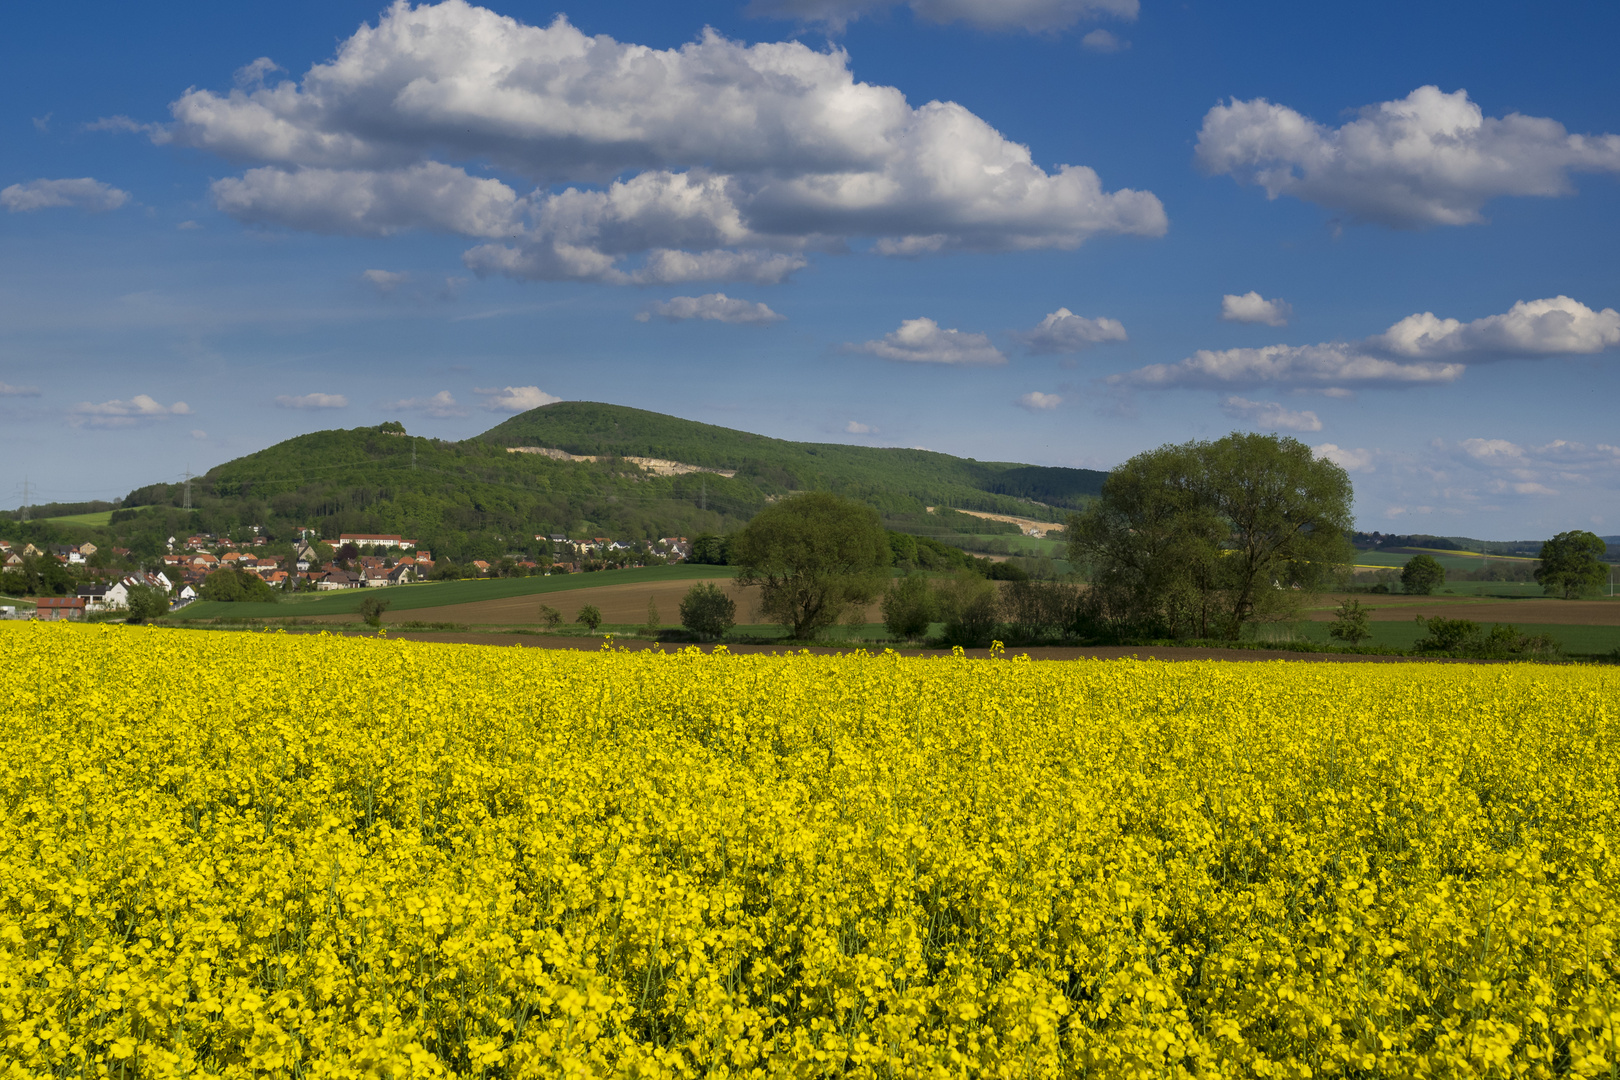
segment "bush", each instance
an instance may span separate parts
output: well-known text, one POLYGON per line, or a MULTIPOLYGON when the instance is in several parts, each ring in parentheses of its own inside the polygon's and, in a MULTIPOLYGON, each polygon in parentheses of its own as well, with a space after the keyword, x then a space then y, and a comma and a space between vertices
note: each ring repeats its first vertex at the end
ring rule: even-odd
POLYGON ((1370 609, 1363 609, 1358 599, 1346 598, 1335 612, 1335 620, 1328 630, 1329 636, 1353 646, 1358 645, 1371 636, 1369 621, 1370 609))
POLYGON ((1066 639, 1074 634, 1080 619, 1080 590, 1073 586, 1056 583, 1045 583, 1026 579, 1021 581, 1014 581, 1002 590, 999 600, 1000 615, 1003 623, 1003 639, 1009 643, 1028 644, 1055 638, 1066 639))
POLYGON ((945 643, 966 646, 980 646, 988 644, 995 629, 997 618, 997 591, 993 583, 969 571, 962 571, 941 585, 938 591, 939 616, 945 623, 945 643))
POLYGON ((170 607, 167 594, 161 588, 150 586, 133 586, 128 589, 127 611, 129 623, 139 624, 168 614, 170 607))
POLYGON ((560 610, 543 603, 539 607, 539 623, 553 630, 561 624, 562 616, 560 610))
POLYGON ((913 573, 905 576, 892 583, 882 601, 884 624, 889 634, 897 640, 914 640, 924 636, 935 616, 936 598, 927 578, 921 574, 913 573))
POLYGON ((1471 620, 1436 617, 1425 621, 1420 616, 1416 621, 1425 626, 1429 635, 1415 642, 1414 651, 1421 653, 1444 653, 1456 656, 1485 659, 1502 659, 1516 657, 1552 658, 1562 654, 1562 645, 1546 635, 1523 636, 1513 625, 1494 624, 1488 632, 1471 620))
POLYGON ((370 595, 363 598, 360 607, 360 612, 363 619, 367 624, 375 628, 381 626, 382 613, 390 606, 390 599, 382 596, 370 595))
POLYGON ((594 633, 601 624, 602 618, 599 609, 594 605, 586 605, 579 610, 576 616, 575 623, 584 625, 590 633, 594 633))
POLYGON ((735 602, 718 587, 711 583, 700 583, 692 587, 683 599, 679 607, 682 626, 702 639, 722 638, 735 624, 735 602))

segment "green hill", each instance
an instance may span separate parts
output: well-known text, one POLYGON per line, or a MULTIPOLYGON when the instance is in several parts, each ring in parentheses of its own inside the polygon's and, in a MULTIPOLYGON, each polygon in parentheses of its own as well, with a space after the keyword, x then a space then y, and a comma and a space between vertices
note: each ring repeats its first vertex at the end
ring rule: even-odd
POLYGON ((559 449, 577 455, 613 455, 668 459, 708 469, 729 470, 767 493, 813 489, 834 490, 868 502, 887 512, 914 512, 929 504, 1006 513, 1040 513, 1030 502, 1074 510, 1099 493, 1107 474, 1099 471, 977 461, 924 450, 787 441, 641 410, 589 402, 560 402, 517 415, 476 438, 498 447, 531 446, 559 449))
POLYGON ((304 526, 329 539, 343 533, 399 533, 455 561, 543 550, 536 533, 637 540, 735 530, 773 498, 798 490, 833 490, 877 508, 893 528, 925 535, 1017 532, 1016 527, 955 515, 949 507, 1058 519, 1099 491, 1104 472, 975 461, 927 451, 792 442, 613 405, 564 401, 517 416, 478 436, 456 443, 408 435, 401 424, 309 433, 215 467, 191 483, 189 510, 182 484, 159 484, 137 489, 116 505, 104 527, 90 519, 39 524, 0 523, 49 541, 83 535, 128 546, 138 555, 157 554, 168 537, 198 532, 249 537, 255 525, 275 540, 289 540, 304 526), (658 458, 716 471, 663 475, 624 458, 658 458), (584 462, 509 451, 514 446, 546 447, 602 459, 584 462))

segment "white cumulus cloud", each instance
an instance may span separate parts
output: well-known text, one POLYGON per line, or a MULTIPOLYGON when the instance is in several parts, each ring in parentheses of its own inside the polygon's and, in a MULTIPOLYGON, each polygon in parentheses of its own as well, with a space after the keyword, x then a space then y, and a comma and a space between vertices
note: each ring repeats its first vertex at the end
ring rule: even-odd
POLYGON ((1061 308, 1048 315, 1034 329, 1012 335, 1032 353, 1045 354, 1073 354, 1095 344, 1127 340, 1126 330, 1119 321, 1107 318, 1091 319, 1076 315, 1066 308, 1061 308))
POLYGON ((1017 400, 1017 405, 1032 411, 1047 411, 1054 410, 1064 401, 1061 395, 1032 391, 1020 396, 1017 400))
POLYGON ((672 321, 695 319, 737 324, 765 324, 781 321, 785 318, 763 303, 728 297, 723 293, 712 293, 694 297, 678 296, 666 301, 652 303, 635 317, 639 321, 645 322, 656 316, 672 321))
POLYGON ((1375 451, 1363 448, 1352 449, 1338 446, 1332 443, 1326 443, 1312 448, 1317 457, 1333 462, 1348 472, 1360 472, 1369 473, 1375 471, 1375 451))
MULTIPOLYGON (((250 82, 227 93, 192 88, 172 104, 173 121, 153 137, 257 166, 213 185, 217 205, 240 220, 321 232, 381 236, 414 227, 488 240, 465 254, 470 269, 528 279, 585 279, 627 284, 707 280, 778 281, 805 263, 803 252, 843 250, 864 239, 879 253, 910 257, 954 250, 1071 249, 1099 232, 1160 236, 1167 226, 1162 204, 1149 191, 1107 190, 1086 166, 1038 167, 1030 152, 957 103, 933 101, 914 108, 897 88, 855 81, 847 52, 788 42, 745 45, 710 32, 679 49, 659 50, 584 34, 563 18, 535 27, 460 0, 414 6, 399 1, 340 45, 334 59, 272 86, 250 82), (526 193, 503 179, 470 175, 474 163, 537 185, 526 193)), ((983 12, 1095 7, 1072 0, 1015 0, 983 12)), ((1100 7, 1135 10, 1135 0, 1104 0, 1100 7)), ((926 0, 941 15, 958 0, 926 0)))
POLYGON ((1462 89, 1448 94, 1432 85, 1418 88, 1405 98, 1368 106, 1354 119, 1337 128, 1325 126, 1291 109, 1260 98, 1217 105, 1205 115, 1195 155, 1204 170, 1263 187, 1271 199, 1287 194, 1360 220, 1404 228, 1477 223, 1488 200, 1503 196, 1558 196, 1572 193, 1571 171, 1620 172, 1620 135, 1571 135, 1553 119, 1523 116, 1487 117, 1462 89))
POLYGON ((864 436, 878 433, 878 429, 872 425, 853 420, 849 420, 846 424, 844 429, 847 434, 864 436))
POLYGON ((346 408, 349 403, 345 395, 315 392, 302 395, 280 395, 275 398, 275 402, 279 407, 299 410, 346 408))
POLYGON ((461 169, 437 162, 426 162, 395 170, 360 170, 252 168, 241 177, 226 177, 211 185, 215 205, 235 218, 248 223, 282 225, 313 232, 384 237, 408 229, 420 228, 478 237, 500 237, 519 231, 520 200, 512 189, 499 180, 471 177, 461 169))
POLYGON ((1466 369, 1462 363, 1400 362, 1372 355, 1349 344, 1331 343, 1307 346, 1274 345, 1265 347, 1199 351, 1176 364, 1153 364, 1108 379, 1109 384, 1159 389, 1182 387, 1220 388, 1272 384, 1333 387, 1345 383, 1395 385, 1416 385, 1452 382, 1466 369))
POLYGON ((15 386, 0 381, 0 396, 40 396, 41 392, 38 387, 26 386, 15 386))
POLYGON ((1257 428, 1279 431, 1312 432, 1320 431, 1323 426, 1317 414, 1309 410, 1297 411, 1288 409, 1276 402, 1256 401, 1237 396, 1228 396, 1221 401, 1222 411, 1228 416, 1245 422, 1257 428))
POLYGON ((844 346, 846 351, 864 353, 893 361, 953 365, 1001 365, 1007 362, 1005 355, 991 343, 987 335, 942 328, 933 319, 924 317, 902 321, 900 328, 879 339, 844 346))
POLYGON ((1474 362, 1497 357, 1591 354, 1620 345, 1620 313, 1611 307, 1598 312, 1562 294, 1553 298, 1517 302, 1508 312, 1464 323, 1455 319, 1442 319, 1429 312, 1406 317, 1375 340, 1394 354, 1411 357, 1439 357, 1464 356, 1474 362))
POLYGON ((1265 299, 1255 290, 1241 295, 1227 294, 1222 297, 1222 320, 1243 323, 1258 323, 1276 327, 1285 326, 1292 314, 1291 304, 1279 299, 1265 299))
POLYGON ((10 213, 29 212, 50 208, 75 208, 90 212, 103 212, 118 209, 127 203, 132 196, 127 192, 90 177, 71 179, 41 179, 11 185, 0 190, 0 202, 10 213))
POLYGON ((1139 0, 752 0, 748 10, 753 15, 776 16, 823 24, 838 31, 856 19, 877 14, 905 4, 917 18, 934 23, 964 22, 982 29, 1042 32, 1068 28, 1081 20, 1104 16, 1135 20, 1139 12, 1139 0))
POLYGON ((1620 313, 1613 309, 1597 311, 1565 296, 1517 303, 1508 312, 1465 323, 1427 313, 1409 316, 1380 334, 1359 341, 1199 351, 1178 363, 1149 365, 1108 379, 1111 385, 1150 388, 1199 387, 1220 389, 1272 384, 1319 391, 1333 397, 1346 396, 1349 385, 1415 386, 1456 381, 1470 364, 1510 358, 1589 354, 1620 346, 1620 313))
POLYGON ((523 387, 485 388, 475 388, 475 393, 485 396, 481 404, 484 409, 492 412, 516 414, 563 400, 532 385, 523 387))
POLYGON ((178 401, 168 406, 163 405, 148 395, 140 394, 128 400, 112 400, 100 403, 80 402, 69 411, 69 421, 74 427, 85 426, 107 428, 126 427, 171 416, 191 414, 191 410, 185 402, 178 401))
POLYGON ((443 390, 427 398, 409 398, 384 403, 383 408, 391 410, 414 411, 436 418, 462 417, 467 415, 467 410, 457 402, 449 391, 443 390))

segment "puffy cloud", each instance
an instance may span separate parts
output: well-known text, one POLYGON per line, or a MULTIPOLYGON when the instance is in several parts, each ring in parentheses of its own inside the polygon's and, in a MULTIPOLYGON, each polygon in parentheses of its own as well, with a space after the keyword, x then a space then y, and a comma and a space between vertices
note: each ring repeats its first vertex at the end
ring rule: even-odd
POLYGON ((1032 411, 1048 411, 1056 409, 1064 399, 1059 395, 1033 391, 1020 396, 1017 400, 1017 405, 1032 411))
POLYGON ((1313 448, 1317 457, 1331 461, 1349 472, 1364 472, 1369 473, 1375 471, 1374 460, 1377 452, 1363 448, 1352 449, 1338 446, 1332 443, 1326 443, 1313 448))
POLYGON ((1129 42, 1121 39, 1109 30, 1099 28, 1088 32, 1081 40, 1082 46, 1091 51, 1099 53, 1113 53, 1122 51, 1129 48, 1129 42))
MULTIPOLYGON (((174 122, 154 137, 259 165, 213 185, 218 206, 242 220, 324 232, 383 235, 406 228, 435 229, 506 242, 473 248, 465 258, 474 271, 537 279, 570 278, 626 283, 708 280, 776 281, 803 264, 803 250, 841 250, 861 238, 885 255, 914 256, 944 251, 1073 248, 1097 233, 1163 234, 1163 206, 1149 191, 1105 191, 1095 172, 1083 166, 1038 167, 1026 146, 1011 142, 961 105, 940 101, 913 108, 896 88, 856 83, 843 50, 818 52, 796 42, 743 45, 710 32, 680 49, 657 50, 584 34, 562 18, 538 28, 458 0, 414 7, 400 0, 373 26, 364 26, 301 79, 229 91, 189 90, 172 105, 174 122), (442 158, 491 164, 545 186, 524 196, 500 180, 476 177, 442 158)), ((1025 0, 995 9, 1083 7, 1074 0, 1025 0)), ((926 0, 938 13, 965 0, 926 0)), ((1135 9, 1135 0, 1108 0, 1104 6, 1135 9)))
POLYGON ((1228 416, 1245 422, 1257 428, 1302 432, 1320 431, 1323 426, 1317 414, 1309 410, 1297 411, 1288 409, 1276 402, 1253 401, 1239 396, 1228 396, 1221 401, 1222 411, 1228 416))
POLYGON ((345 395, 316 392, 303 395, 280 395, 275 398, 275 402, 279 407, 293 409, 325 409, 346 408, 349 403, 345 395))
POLYGON ((1195 155, 1204 170, 1262 186, 1272 200, 1286 194, 1362 220, 1403 228, 1479 223, 1485 203, 1499 196, 1557 196, 1571 193, 1570 171, 1620 171, 1620 135, 1572 136, 1555 120, 1513 114, 1489 119, 1462 89, 1449 94, 1427 85, 1400 99, 1362 108, 1357 118, 1337 128, 1327 127, 1289 108, 1259 98, 1215 106, 1205 116, 1195 155))
POLYGON ((132 196, 127 192, 90 177, 72 179, 40 179, 12 185, 0 190, 0 202, 10 213, 29 212, 48 208, 71 207, 90 212, 103 212, 117 209, 127 203, 132 196))
POLYGON ((396 272, 379 269, 367 269, 361 273, 360 278, 375 287, 380 293, 389 294, 409 280, 409 275, 403 272, 396 272))
POLYGON ((844 347, 846 351, 864 353, 893 361, 955 365, 1001 365, 1007 362, 1005 355, 991 343, 987 335, 980 333, 967 333, 954 329, 943 329, 932 319, 924 317, 902 321, 900 328, 879 339, 844 347))
POLYGON ((845 426, 844 431, 848 434, 862 436, 877 434, 878 430, 875 426, 853 420, 849 420, 845 426))
POLYGON ((1060 308, 1055 312, 1049 314, 1032 330, 1012 335, 1031 352, 1042 354, 1072 354, 1094 344, 1127 340, 1126 330, 1119 321, 1107 318, 1090 319, 1076 315, 1066 308, 1060 308))
POLYGON ((753 0, 748 9, 751 14, 792 18, 840 29, 855 20, 891 9, 904 2, 916 17, 934 23, 964 22, 988 30, 1054 31, 1067 28, 1082 20, 1104 15, 1133 20, 1139 14, 1139 0, 753 0))
POLYGON ((477 237, 499 237, 518 231, 519 198, 510 187, 498 180, 473 178, 461 169, 433 161, 390 171, 302 168, 291 170, 269 167, 251 169, 243 176, 220 179, 211 186, 217 207, 243 222, 284 226, 313 232, 384 237, 406 229, 423 228, 477 237))
POLYGON ((97 404, 82 402, 70 409, 69 422, 76 427, 85 426, 105 428, 126 427, 175 415, 188 415, 192 411, 184 401, 178 401, 169 406, 164 406, 148 395, 140 394, 129 400, 112 400, 97 404))
POLYGON ((416 411, 435 418, 446 418, 467 416, 467 410, 457 403, 449 391, 441 391, 430 397, 403 399, 384 403, 383 408, 393 410, 416 411))
POLYGON ((695 319, 741 324, 764 324, 781 321, 785 318, 764 304, 729 297, 722 293, 711 293, 695 297, 678 296, 663 302, 655 302, 636 315, 636 320, 645 322, 656 316, 672 321, 695 319))
POLYGON ((1442 319, 1429 312, 1406 317, 1374 340, 1395 355, 1411 357, 1439 357, 1464 356, 1473 361, 1512 356, 1592 354, 1620 345, 1620 313, 1611 307, 1598 312, 1562 294, 1554 298, 1517 302, 1508 312, 1463 323, 1455 319, 1442 319))
POLYGON ((563 400, 532 385, 523 387, 485 388, 475 388, 475 393, 485 396, 481 406, 490 412, 516 414, 563 400))
POLYGON ((200 440, 206 440, 208 437, 208 433, 201 429, 191 429, 190 434, 193 439, 200 440))
POLYGON ((1291 304, 1279 299, 1266 300, 1255 290, 1242 295, 1227 294, 1222 297, 1222 320, 1243 323, 1259 323, 1275 327, 1285 326, 1292 313, 1291 304))
POLYGON ((1347 384, 1409 386, 1453 382, 1472 364, 1501 358, 1589 354, 1620 346, 1620 313, 1612 309, 1594 310, 1565 296, 1517 303, 1508 312, 1465 323, 1427 313, 1406 317, 1383 333, 1357 342, 1334 342, 1302 346, 1285 345, 1200 351, 1176 364, 1155 364, 1108 378, 1110 385, 1149 388, 1195 387, 1216 388, 1277 384, 1316 390, 1330 396, 1347 396, 1347 384))
POLYGON ((1453 382, 1466 369, 1462 363, 1398 362, 1369 354, 1354 345, 1330 343, 1310 346, 1279 345, 1221 350, 1202 350, 1176 364, 1152 364, 1129 373, 1108 377, 1109 384, 1157 389, 1181 387, 1220 388, 1272 384, 1333 387, 1343 383, 1379 384, 1397 386, 1453 382))
POLYGON ((31 387, 15 386, 0 381, 0 396, 40 396, 41 392, 38 387, 31 387))

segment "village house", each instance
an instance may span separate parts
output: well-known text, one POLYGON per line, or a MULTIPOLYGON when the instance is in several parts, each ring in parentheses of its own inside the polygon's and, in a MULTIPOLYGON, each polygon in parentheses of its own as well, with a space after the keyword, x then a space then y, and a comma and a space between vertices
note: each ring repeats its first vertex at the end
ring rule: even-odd
POLYGON ((86 607, 85 601, 77 596, 72 597, 42 597, 36 603, 36 617, 42 621, 78 621, 84 618, 86 607))
POLYGON ((403 539, 399 534, 341 534, 335 546, 352 543, 359 547, 370 546, 388 548, 416 548, 416 540, 403 539))
POLYGON ((351 572, 337 569, 332 569, 315 581, 315 589, 322 591, 329 591, 362 587, 363 581, 359 576, 351 572))
POLYGON ((84 601, 84 607, 87 614, 128 609, 128 587, 122 580, 111 584, 81 585, 77 591, 78 597, 84 601))

